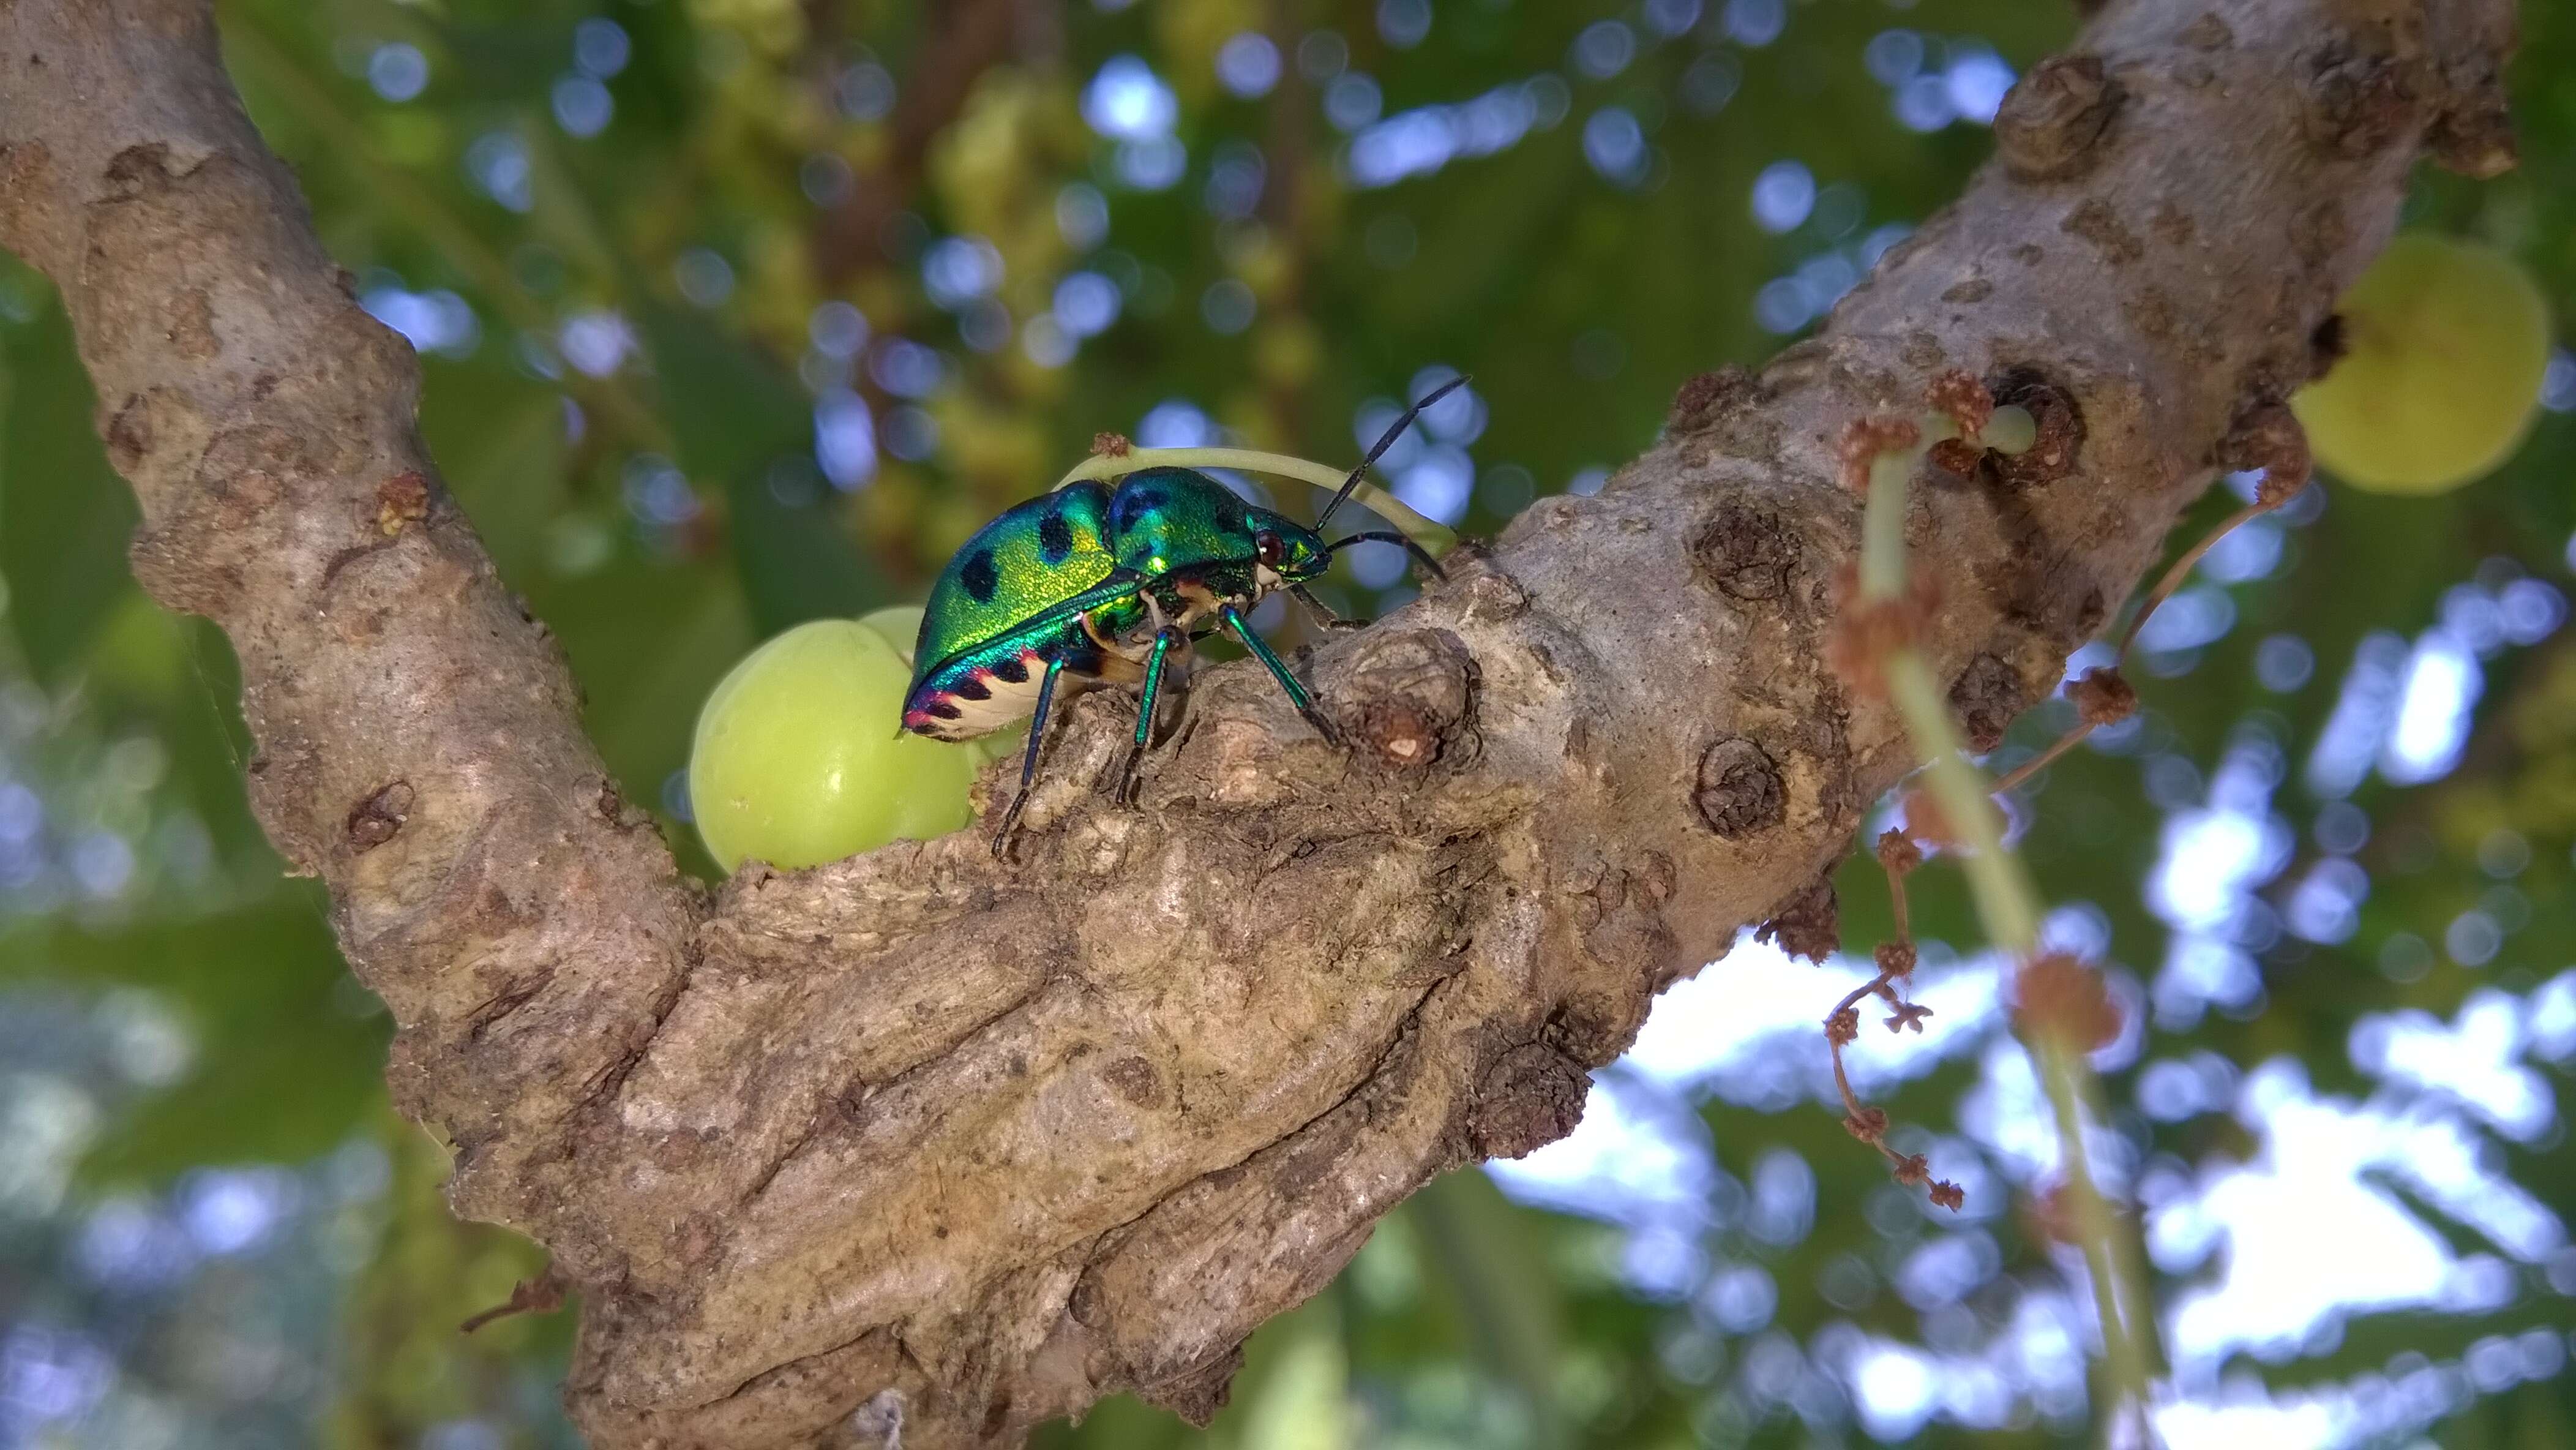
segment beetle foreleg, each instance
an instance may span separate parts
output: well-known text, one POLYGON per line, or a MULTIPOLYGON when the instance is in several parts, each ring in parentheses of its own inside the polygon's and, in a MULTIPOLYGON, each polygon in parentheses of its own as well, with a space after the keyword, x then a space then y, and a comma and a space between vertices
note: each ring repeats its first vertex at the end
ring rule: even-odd
POLYGON ((1301 583, 1290 583, 1285 586, 1289 593, 1296 598, 1321 629, 1328 631, 1341 631, 1363 628, 1362 622, 1343 618, 1319 600, 1301 583))
POLYGON ((1133 802, 1135 772, 1153 736, 1164 681, 1172 650, 1187 647, 1187 631, 1177 624, 1164 623, 1157 630, 1145 664, 1137 721, 1131 745, 1119 768, 1110 794, 1122 805, 1133 802))
POLYGON ((1315 705, 1310 694, 1252 627, 1236 603, 1229 601, 1221 607, 1220 616, 1226 626, 1269 671, 1301 715, 1328 743, 1340 744, 1339 730, 1315 705))
POLYGON ((1051 704, 1065 661, 1060 657, 1049 661, 1041 681, 1025 749, 1018 787, 998 823, 992 843, 992 852, 997 859, 1006 858, 1020 813, 1030 791, 1045 735, 1051 704))

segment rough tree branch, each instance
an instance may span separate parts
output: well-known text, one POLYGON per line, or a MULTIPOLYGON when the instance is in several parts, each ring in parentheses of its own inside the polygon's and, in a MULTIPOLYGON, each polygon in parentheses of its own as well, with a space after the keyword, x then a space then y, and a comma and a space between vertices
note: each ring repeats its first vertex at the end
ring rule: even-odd
POLYGON ((750 868, 705 900, 603 773, 558 650, 500 582, 414 435, 415 359, 358 308, 225 81, 204 0, 20 0, 0 8, 0 239, 59 283, 100 398, 100 432, 143 504, 134 570, 157 600, 219 621, 243 661, 253 804, 288 861, 327 880, 345 955, 400 1023, 390 1073, 402 1109, 454 1145, 456 1210, 533 1234, 586 1301, 571 1406, 599 1446, 748 1447, 835 1443, 853 1409, 887 1388, 906 1397, 913 1448, 997 1443, 1121 1388, 1203 1416, 1252 1328, 1325 1284, 1386 1210, 1442 1169, 1537 1147, 1575 1123, 1591 1069, 1628 1044, 1654 993, 1819 881, 1872 800, 1913 764, 1885 707, 1852 701, 1821 662, 1835 575, 1853 555, 1857 501, 1836 487, 1832 440, 1853 417, 1918 407, 1927 377, 1963 367, 2039 415, 2043 443, 2028 456, 1915 491, 1911 548, 1946 591, 1932 650, 1970 735, 1990 742, 2110 616, 2216 467, 2257 458, 2332 299, 2384 238, 2418 149, 2482 173, 2510 158, 2498 77, 2513 23, 2508 0, 2114 0, 2071 51, 2025 76, 1997 121, 2001 159, 1759 378, 1720 372, 1685 386, 1664 439, 1593 498, 1545 499, 1415 604, 1310 661, 1355 749, 1324 747, 1262 681, 1232 667, 1207 674, 1132 811, 1092 794, 1128 707, 1094 696, 1072 711, 1014 866, 996 866, 975 832, 787 875, 750 868))

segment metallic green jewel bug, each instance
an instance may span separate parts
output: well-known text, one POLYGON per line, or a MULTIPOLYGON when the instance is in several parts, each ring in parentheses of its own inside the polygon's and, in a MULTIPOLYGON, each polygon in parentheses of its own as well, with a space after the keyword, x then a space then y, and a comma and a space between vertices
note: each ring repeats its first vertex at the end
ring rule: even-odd
POLYGON ((1398 531, 1369 531, 1326 542, 1321 528, 1419 413, 1466 380, 1461 376, 1410 406, 1349 473, 1312 528, 1246 502, 1219 481, 1188 467, 1148 466, 1124 476, 1115 487, 1083 477, 1004 512, 973 535, 942 570, 925 606, 902 729, 952 741, 974 738, 1033 716, 1017 789, 995 832, 994 852, 1002 855, 1030 788, 1059 684, 1138 684, 1142 690, 1135 733, 1112 792, 1125 800, 1138 762, 1152 738, 1161 702, 1193 639, 1224 628, 1264 665, 1305 719, 1329 740, 1337 735, 1304 686, 1250 626, 1248 611, 1269 593, 1285 589, 1327 622, 1338 623, 1303 586, 1326 571, 1336 550, 1366 539, 1400 544, 1436 576, 1439 567, 1419 544, 1398 531))

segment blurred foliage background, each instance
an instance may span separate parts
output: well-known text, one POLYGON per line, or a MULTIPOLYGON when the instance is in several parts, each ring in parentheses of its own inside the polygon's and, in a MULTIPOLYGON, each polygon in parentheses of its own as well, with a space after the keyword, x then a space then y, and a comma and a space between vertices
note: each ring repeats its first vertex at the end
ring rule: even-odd
MULTIPOLYGON (((1447 370, 1476 382, 1387 460, 1397 491, 1421 511, 1487 533, 1541 493, 1589 489, 1652 440, 1679 381, 1794 338, 1979 164, 2003 87, 2072 31, 2068 6, 1966 0, 221 0, 233 74, 369 307, 423 353, 427 438, 503 571, 565 642, 608 762, 700 872, 681 771, 698 700, 747 647, 793 622, 916 597, 957 541, 1117 429, 1157 445, 1226 439, 1338 461, 1447 370)), ((2502 473, 2446 498, 2390 500, 2326 485, 2231 537, 2146 631, 2140 719, 2097 736, 2016 803, 2059 938, 2113 961, 2133 1026, 2096 1059, 2116 1107, 2094 1149, 2142 1211, 2176 1391, 2160 1422, 2174 1444, 2559 1446, 2574 1442, 2571 1071, 2576 1049, 2576 650, 2564 625, 2576 504, 2576 361, 2558 354, 2536 433, 2502 473)), ((384 1107, 382 1009, 340 967, 310 883, 286 880, 244 810, 235 677, 221 637, 142 598, 121 559, 134 506, 103 460, 61 307, 41 277, 0 269, 0 1439, 2 1448, 303 1445, 481 1450, 575 1444, 555 1404, 569 1315, 456 1329, 539 1265, 527 1244, 443 1215, 440 1154, 384 1107)), ((1257 1337, 1231 1406, 1206 1433, 1119 1401, 1048 1446, 1431 1447, 2086 1443, 2089 1298, 2044 1209, 2055 1149, 1956 879, 1937 867, 1915 880, 1933 1032, 1854 1050, 1861 1085, 1969 1196, 1960 1215, 1928 1209, 1840 1129, 1817 1021, 1863 969, 1793 963, 1748 944, 1668 996, 1633 1056, 1604 1072, 1583 1131, 1519 1166, 1451 1176, 1405 1206, 1328 1292, 1257 1337)), ((2526 164, 2497 183, 2424 177, 2408 220, 2514 250, 2564 315, 2576 299, 2576 17, 2532 4, 2516 73, 2526 164)), ((1402 600, 1398 562, 1355 549, 1328 594, 1358 613, 1402 600)), ((1885 889, 1859 864, 1842 879, 1846 944, 1863 954, 1886 925, 1885 889)), ((2007 767, 2063 727, 2062 703, 2023 721, 1993 763, 2007 767)))

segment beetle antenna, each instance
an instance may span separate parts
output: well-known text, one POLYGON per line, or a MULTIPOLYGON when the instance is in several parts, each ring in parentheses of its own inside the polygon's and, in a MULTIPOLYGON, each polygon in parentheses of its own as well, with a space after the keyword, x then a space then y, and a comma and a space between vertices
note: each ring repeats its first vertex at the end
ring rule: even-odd
POLYGON ((1359 464, 1350 471, 1339 491, 1317 517, 1314 527, 1319 531, 1334 512, 1352 493, 1370 467, 1392 446, 1423 411, 1470 379, 1462 374, 1451 379, 1408 407, 1369 450, 1359 464))
POLYGON ((1369 541, 1394 543, 1400 545, 1436 579, 1446 581, 1446 575, 1434 558, 1417 541, 1398 531, 1384 530, 1358 533, 1327 544, 1324 551, 1328 557, 1334 552, 1350 544, 1369 541))

